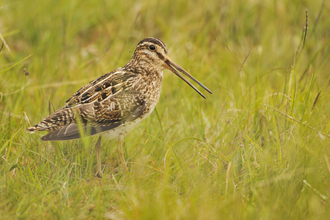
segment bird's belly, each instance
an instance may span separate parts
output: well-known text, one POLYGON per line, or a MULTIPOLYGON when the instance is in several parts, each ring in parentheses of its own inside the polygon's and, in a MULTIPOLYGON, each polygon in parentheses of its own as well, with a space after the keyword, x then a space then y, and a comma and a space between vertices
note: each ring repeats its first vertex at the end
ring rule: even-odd
POLYGON ((110 130, 106 131, 100 134, 110 140, 121 136, 122 137, 124 136, 133 130, 143 119, 137 119, 133 121, 132 121, 110 130))

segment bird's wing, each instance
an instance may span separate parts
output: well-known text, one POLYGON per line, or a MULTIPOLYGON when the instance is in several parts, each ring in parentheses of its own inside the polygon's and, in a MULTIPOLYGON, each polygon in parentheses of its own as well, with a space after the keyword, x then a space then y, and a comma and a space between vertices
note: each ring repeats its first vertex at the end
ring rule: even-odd
MULTIPOLYGON (((129 122, 133 121, 141 116, 146 109, 146 102, 142 99, 140 99, 138 94, 131 94, 132 99, 135 99, 135 101, 126 106, 129 108, 125 110, 115 110, 97 109, 99 105, 94 105, 95 109, 95 115, 94 120, 85 121, 84 116, 80 113, 81 121, 81 126, 83 129, 86 136, 93 135, 109 130, 110 130, 123 125, 129 122)), ((46 141, 50 141, 69 140, 81 138, 81 134, 79 130, 79 123, 75 122, 69 124, 51 132, 41 138, 41 140, 46 141)), ((119 101, 118 104, 114 104, 112 108, 120 108, 119 101)), ((120 101, 121 97, 116 97, 115 99, 120 101)), ((125 92, 122 93, 125 94, 125 92)))
POLYGON ((142 93, 136 90, 134 85, 140 80, 139 76, 133 73, 123 71, 122 69, 117 69, 89 83, 83 87, 67 100, 66 105, 41 121, 38 125, 28 128, 29 131, 33 131, 46 130, 51 132, 41 138, 43 141, 58 140, 67 140, 80 138, 79 127, 77 121, 81 121, 82 126, 89 135, 93 135, 98 133, 118 127, 141 116, 146 109, 147 104, 142 93))
POLYGON ((90 82, 81 88, 69 98, 66 102, 66 107, 73 107, 78 105, 82 105, 97 102, 101 102, 110 96, 112 96, 121 91, 131 88, 136 80, 138 80, 138 76, 131 72, 126 72, 121 68, 112 71, 90 82))

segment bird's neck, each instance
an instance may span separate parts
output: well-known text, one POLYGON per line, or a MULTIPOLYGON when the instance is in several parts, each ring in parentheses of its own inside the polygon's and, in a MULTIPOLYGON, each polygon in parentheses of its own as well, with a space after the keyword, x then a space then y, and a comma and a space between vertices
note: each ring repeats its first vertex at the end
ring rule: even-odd
POLYGON ((149 61, 151 60, 143 59, 142 59, 138 56, 133 55, 132 58, 123 68, 126 71, 133 72, 137 74, 139 74, 145 77, 150 77, 154 78, 154 77, 163 79, 163 68, 158 66, 159 65, 154 65, 149 61))
POLYGON ((158 69, 151 65, 146 60, 140 59, 133 59, 133 56, 132 58, 123 68, 124 71, 131 72, 135 74, 139 75, 140 81, 141 82, 135 85, 139 88, 136 90, 143 91, 150 94, 145 94, 151 99, 156 100, 158 101, 161 89, 162 82, 163 78, 163 70, 159 68, 158 69))

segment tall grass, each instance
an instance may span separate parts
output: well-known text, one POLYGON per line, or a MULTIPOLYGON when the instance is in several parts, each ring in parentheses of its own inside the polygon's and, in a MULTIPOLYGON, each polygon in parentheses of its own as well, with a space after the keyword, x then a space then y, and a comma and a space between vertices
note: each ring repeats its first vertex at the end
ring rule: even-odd
POLYGON ((0 5, 0 32, 5 42, 0 55, 0 218, 7 219, 86 219, 100 218, 113 219, 329 219, 330 178, 329 117, 330 21, 328 17, 330 6, 328 1, 180 1, 173 2, 161 1, 37 1, 1 0, 0 5), (128 174, 122 171, 115 151, 116 141, 102 141, 102 163, 105 173, 102 179, 95 178, 96 158, 94 146, 98 137, 66 142, 42 142, 38 139, 44 134, 27 134, 24 129, 45 117, 50 112, 49 101, 58 109, 76 91, 87 82, 126 63, 140 40, 150 35, 166 42, 170 57, 213 91, 205 100, 169 71, 165 73, 161 98, 153 114, 125 138, 124 149, 131 170, 128 174), (304 47, 300 46, 307 8, 309 16, 307 37, 304 47))

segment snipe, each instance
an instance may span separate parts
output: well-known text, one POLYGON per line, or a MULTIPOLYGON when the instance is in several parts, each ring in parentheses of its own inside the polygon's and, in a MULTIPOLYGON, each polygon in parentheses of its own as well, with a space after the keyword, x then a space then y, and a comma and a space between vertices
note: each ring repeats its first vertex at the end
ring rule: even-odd
POLYGON ((146 38, 139 42, 130 61, 124 67, 116 69, 92 81, 80 89, 67 100, 65 106, 56 111, 37 124, 27 129, 29 132, 42 131, 48 131, 49 133, 40 139, 44 141, 59 141, 77 139, 82 137, 78 127, 81 125, 87 135, 92 135, 101 134, 96 144, 97 162, 97 176, 102 177, 100 148, 101 150, 101 136, 105 136, 109 139, 119 138, 117 151, 124 170, 128 170, 124 157, 122 147, 122 140, 126 134, 136 127, 136 125, 149 116, 155 107, 159 99, 161 90, 164 69, 169 69, 183 80, 204 98, 204 95, 177 71, 180 71, 198 84, 211 94, 211 91, 199 82, 180 66, 176 64, 168 57, 166 47, 162 41, 155 38, 146 38))

